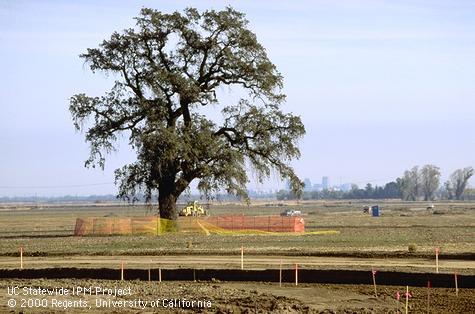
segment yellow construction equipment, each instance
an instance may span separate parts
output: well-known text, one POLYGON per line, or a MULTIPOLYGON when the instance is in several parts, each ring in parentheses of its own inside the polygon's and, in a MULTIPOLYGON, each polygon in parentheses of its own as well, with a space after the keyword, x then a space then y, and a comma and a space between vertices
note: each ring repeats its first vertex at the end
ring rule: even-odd
POLYGON ((189 202, 187 206, 180 210, 179 215, 180 216, 199 216, 208 215, 208 212, 204 210, 204 208, 200 205, 199 205, 197 201, 193 201, 195 202, 189 202))

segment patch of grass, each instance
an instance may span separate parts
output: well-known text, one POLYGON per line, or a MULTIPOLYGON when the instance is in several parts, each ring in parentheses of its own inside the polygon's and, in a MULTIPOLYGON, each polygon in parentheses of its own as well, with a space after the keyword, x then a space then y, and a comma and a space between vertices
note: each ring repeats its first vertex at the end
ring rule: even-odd
MULTIPOLYGON (((143 216, 151 214, 142 206, 131 207, 109 206, 51 208, 40 210, 0 210, 0 255, 18 254, 19 246, 25 247, 25 254, 53 254, 60 255, 81 254, 85 255, 156 254, 164 254, 168 252, 208 252, 212 253, 233 252, 243 245, 252 252, 279 254, 279 252, 299 252, 303 253, 380 251, 389 252, 411 252, 411 245, 415 246, 417 253, 433 254, 434 247, 442 245, 447 248, 447 253, 475 252, 475 214, 472 203, 467 203, 465 211, 462 203, 457 204, 457 214, 433 215, 423 210, 414 210, 409 217, 400 217, 401 208, 412 208, 417 206, 412 203, 396 202, 380 204, 384 217, 373 217, 362 214, 362 203, 335 202, 332 207, 328 207, 328 202, 316 202, 312 203, 292 204, 283 207, 295 208, 303 211, 307 231, 336 230, 341 234, 292 236, 254 235, 215 235, 171 233, 156 237, 132 236, 73 237, 76 217, 101 217, 113 213, 118 216, 143 216)), ((229 205, 212 205, 212 214, 243 214, 248 215, 263 214, 267 215, 280 213, 283 208, 267 206, 263 203, 248 207, 235 204, 229 205)), ((424 208, 420 203, 417 207, 424 208)))

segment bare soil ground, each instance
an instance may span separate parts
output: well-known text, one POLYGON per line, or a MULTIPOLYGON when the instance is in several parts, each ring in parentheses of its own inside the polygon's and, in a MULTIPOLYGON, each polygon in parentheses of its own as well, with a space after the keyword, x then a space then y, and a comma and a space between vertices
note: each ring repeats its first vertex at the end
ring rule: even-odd
MULTIPOLYGON (((8 286, 31 287, 38 287, 51 289, 62 287, 72 289, 76 287, 103 287, 111 289, 115 287, 132 290, 130 295, 116 297, 99 295, 32 297, 48 300, 50 306, 43 308, 20 308, 22 300, 31 296, 7 296, 5 292, 0 294, 0 313, 7 313, 171 313, 187 313, 191 312, 208 313, 371 313, 403 313, 404 299, 397 303, 395 295, 398 290, 402 296, 406 287, 378 286, 378 297, 376 297, 372 286, 358 285, 323 285, 305 284, 297 286, 286 284, 281 287, 277 284, 263 283, 181 282, 144 282, 134 281, 130 282, 85 280, 76 281, 66 280, 15 280, 9 281, 1 280, 0 291, 6 291, 8 286), (131 301, 139 299, 150 302, 143 309, 138 306, 108 307, 96 307, 96 300, 131 301), (170 299, 211 301, 211 308, 185 307, 165 308, 170 299), (82 300, 88 303, 86 308, 55 308, 51 306, 53 298, 60 300, 82 300), (8 307, 7 303, 9 299, 14 299, 18 304, 14 307, 8 307), (152 308, 150 301, 161 300, 152 308)), ((429 313, 471 313, 475 307, 475 290, 460 290, 457 298, 453 289, 430 288, 429 313)), ((409 313, 427 313, 427 288, 410 288, 409 313)))
MULTIPOLYGON (((260 215, 279 214, 283 209, 292 208, 303 211, 307 230, 338 230, 340 234, 324 235, 278 236, 238 235, 170 234, 157 237, 132 236, 112 237, 72 237, 76 217, 142 216, 151 214, 144 206, 119 206, 115 204, 99 204, 95 206, 32 204, 0 206, 0 268, 18 268, 19 246, 23 247, 26 267, 40 268, 49 266, 118 267, 121 260, 136 268, 146 267, 150 262, 169 267, 218 267, 239 268, 239 250, 242 244, 246 249, 246 267, 260 269, 278 263, 303 263, 302 268, 356 269, 367 270, 372 266, 382 270, 403 270, 407 272, 434 271, 434 247, 441 249, 440 272, 474 274, 475 234, 475 202, 460 203, 444 202, 435 203, 435 211, 426 211, 427 204, 392 201, 380 202, 382 217, 374 218, 362 213, 363 205, 373 205, 374 201, 282 203, 273 201, 255 203, 248 207, 238 203, 216 204, 211 206, 212 214, 233 214, 260 215), (416 250, 409 253, 409 246, 416 250)), ((395 291, 403 292, 406 287, 382 286, 378 288, 378 299, 374 295, 373 287, 364 285, 327 285, 303 284, 298 286, 263 283, 201 282, 153 282, 133 281, 119 282, 103 280, 40 280, 0 279, 0 313, 34 313, 85 312, 81 309, 41 308, 8 308, 7 301, 12 298, 16 300, 19 296, 7 296, 7 286, 38 286, 46 288, 99 285, 106 286, 128 284, 135 293, 131 296, 123 296, 121 300, 145 299, 184 298, 198 300, 209 299, 213 303, 211 309, 185 308, 101 308, 91 307, 88 312, 135 313, 149 312, 288 313, 396 313, 395 291)), ((461 289, 457 298, 454 289, 433 288, 430 299, 430 313, 472 313, 475 306, 475 289, 461 289)), ((410 313, 427 313, 427 289, 409 287, 413 297, 409 302, 410 313)), ((94 296, 85 296, 81 298, 93 302, 94 296)))
MULTIPOLYGON (((41 257, 23 257, 23 264, 24 268, 46 268, 65 267, 88 268, 109 268, 114 269, 119 267, 122 261, 127 268, 143 269, 164 267, 169 268, 175 268, 214 269, 237 269, 241 267, 241 260, 240 253, 236 252, 235 256, 205 255, 207 256, 184 255, 146 256, 78 256, 56 257, 47 256, 41 257)), ((243 255, 245 269, 265 269, 270 268, 279 269, 281 262, 284 269, 293 267, 297 262, 300 269, 324 269, 357 270, 369 271, 373 267, 381 271, 426 272, 436 272, 435 259, 397 258, 386 258, 382 259, 370 258, 338 257, 279 256, 253 256, 243 255)), ((475 261, 465 260, 441 260, 439 262, 439 273, 456 273, 471 275, 475 274, 475 261)), ((0 262, 0 268, 7 269, 18 269, 20 265, 20 257, 1 257, 0 262)))
POLYGON ((195 234, 168 234, 158 237, 138 236, 90 237, 72 237, 76 217, 133 216, 151 215, 145 206, 104 206, 38 205, 27 210, 23 207, 15 208, 9 205, 0 211, 0 256, 17 255, 20 246, 24 247, 26 254, 38 256, 95 255, 142 255, 185 254, 233 254, 240 245, 245 245, 249 254, 290 255, 338 255, 368 257, 374 256, 381 257, 401 256, 408 257, 433 257, 435 247, 439 247, 442 255, 475 254, 475 202, 459 203, 436 203, 435 211, 426 211, 426 203, 394 202, 380 202, 382 216, 377 218, 371 217, 362 213, 362 206, 371 202, 356 202, 303 202, 298 205, 275 203, 260 203, 248 207, 241 204, 211 205, 212 214, 232 214, 260 215, 279 214, 284 208, 298 208, 303 212, 307 231, 324 230, 337 230, 340 234, 322 235, 288 236, 236 235, 231 236, 195 234), (408 252, 409 245, 415 248, 414 252, 408 252))

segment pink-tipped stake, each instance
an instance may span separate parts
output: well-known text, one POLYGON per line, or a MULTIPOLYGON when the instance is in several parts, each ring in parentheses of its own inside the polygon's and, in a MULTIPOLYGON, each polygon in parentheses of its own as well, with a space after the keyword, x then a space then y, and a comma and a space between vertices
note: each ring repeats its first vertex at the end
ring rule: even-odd
POLYGON ((397 291, 396 294, 396 301, 397 299, 396 306, 396 313, 399 313, 399 304, 400 296, 401 296, 399 291, 397 291))
POLYGON ((406 299, 405 313, 408 314, 408 301, 411 296, 412 298, 412 296, 409 292, 408 285, 406 291, 405 295, 406 299))

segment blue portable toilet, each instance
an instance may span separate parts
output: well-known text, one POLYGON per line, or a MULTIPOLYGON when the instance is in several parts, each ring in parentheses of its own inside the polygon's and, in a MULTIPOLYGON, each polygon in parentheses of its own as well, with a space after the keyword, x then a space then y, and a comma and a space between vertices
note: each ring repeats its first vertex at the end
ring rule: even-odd
POLYGON ((375 217, 379 217, 379 206, 377 205, 371 207, 372 216, 375 217))

